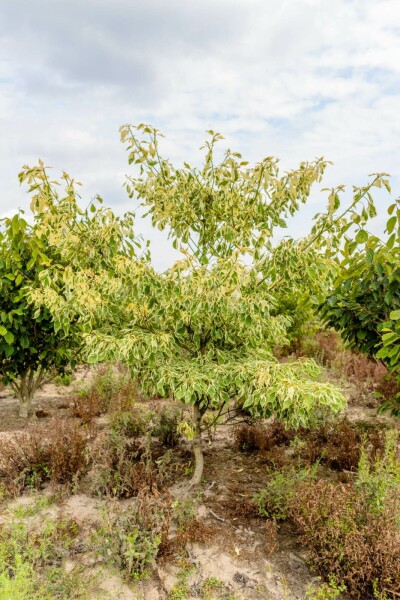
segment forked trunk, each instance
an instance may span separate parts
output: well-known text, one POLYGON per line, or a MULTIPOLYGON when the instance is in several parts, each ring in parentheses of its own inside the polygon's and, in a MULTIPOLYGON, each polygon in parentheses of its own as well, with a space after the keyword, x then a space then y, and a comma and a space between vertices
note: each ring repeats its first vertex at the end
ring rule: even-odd
POLYGON ((31 369, 27 369, 21 376, 19 381, 11 384, 14 391, 19 401, 19 416, 22 418, 28 418, 31 412, 32 402, 35 393, 40 386, 44 382, 45 371, 42 369, 37 373, 31 369))
POLYGON ((200 483, 202 477, 204 465, 204 458, 202 448, 201 425, 202 413, 200 409, 196 403, 193 407, 193 418, 195 434, 193 440, 193 450, 195 461, 195 468, 190 484, 191 487, 200 483))
POLYGON ((22 418, 26 418, 30 415, 32 400, 32 396, 30 382, 30 375, 28 371, 27 371, 22 374, 19 385, 16 386, 16 390, 19 403, 19 416, 22 418))

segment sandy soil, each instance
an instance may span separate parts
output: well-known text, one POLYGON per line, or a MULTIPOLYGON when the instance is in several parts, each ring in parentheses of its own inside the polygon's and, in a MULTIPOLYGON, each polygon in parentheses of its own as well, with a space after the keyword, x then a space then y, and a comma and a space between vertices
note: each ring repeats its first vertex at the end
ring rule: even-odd
MULTIPOLYGON (((193 568, 187 581, 191 593, 187 600, 200 597, 200 589, 207 579, 216 577, 222 586, 215 598, 253 600, 291 600, 304 598, 306 587, 317 580, 307 567, 307 553, 301 548, 297 535, 287 523, 281 526, 275 536, 269 522, 240 509, 266 481, 266 464, 262 457, 256 454, 249 455, 238 453, 233 449, 230 427, 219 427, 211 445, 206 446, 205 457, 204 483, 197 499, 197 512, 206 529, 212 532, 204 543, 187 544, 186 553, 193 568)), ((116 572, 101 565, 93 555, 79 556, 79 561, 87 570, 88 578, 95 577, 96 583, 92 599, 105 598, 125 600, 165 600, 178 580, 180 566, 175 561, 160 561, 153 576, 129 585, 116 572)), ((90 530, 99 520, 102 501, 79 491, 45 508, 41 514, 64 515, 74 519, 83 530, 90 530)), ((47 384, 37 395, 34 407, 37 418, 48 419, 54 416, 68 416, 74 385, 66 387, 47 384)), ((3 436, 25 427, 26 423, 17 416, 17 401, 4 390, 0 394, 0 430, 3 436)), ((376 409, 353 404, 346 409, 350 420, 376 421, 376 409)), ((16 508, 34 503, 38 495, 25 495, 11 502, 0 516, 0 521, 9 520, 16 508)), ((189 456, 189 447, 183 443, 178 450, 183 459, 189 456)), ((77 566, 72 559, 65 563, 66 570, 72 570, 77 566)), ((393 424, 394 420, 380 415, 379 422, 393 424)), ((85 376, 85 370, 77 373, 77 381, 85 376)), ((98 424, 104 427, 106 419, 101 417, 98 424)), ((41 494, 50 494, 46 488, 41 494)))

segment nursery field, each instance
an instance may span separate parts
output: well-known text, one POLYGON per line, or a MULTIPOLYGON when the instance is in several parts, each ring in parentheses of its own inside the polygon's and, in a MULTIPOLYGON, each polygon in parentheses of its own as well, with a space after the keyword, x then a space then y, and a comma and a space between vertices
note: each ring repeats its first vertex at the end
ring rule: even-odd
POLYGON ((18 174, 31 197, 30 211, 0 220, 0 600, 130 598, 177 600, 203 599, 326 600, 395 600, 400 597, 400 465, 399 454, 400 378, 400 198, 392 199, 388 174, 371 174, 366 185, 319 190, 327 196, 326 208, 314 215, 308 235, 298 239, 281 234, 322 181, 328 162, 322 157, 282 173, 276 158, 267 157, 251 166, 238 152, 220 151, 221 135, 209 130, 201 166, 176 167, 163 156, 162 134, 148 125, 124 125, 120 130, 131 170, 124 183, 133 210, 117 217, 99 196, 84 204, 76 181, 64 172, 57 181, 42 161, 18 174), (179 258, 161 273, 152 263, 151 244, 142 234, 137 214, 144 215, 156 230, 164 230, 179 258), (386 224, 381 238, 374 233, 374 217, 386 224))
POLYGON ((323 377, 344 388, 349 403, 345 413, 333 419, 318 417, 310 428, 286 429, 274 419, 254 421, 244 413, 212 430, 204 448, 205 468, 199 487, 186 491, 194 467, 190 444, 181 434, 187 415, 179 403, 161 399, 144 399, 122 365, 104 365, 90 370, 82 368, 39 391, 33 406, 34 417, 28 425, 17 417, 17 401, 5 388, 1 392, 0 470, 3 494, 1 510, 2 598, 110 598, 187 599, 196 598, 289 600, 372 597, 373 581, 390 576, 387 591, 376 597, 395 598, 400 580, 399 557, 400 543, 392 513, 377 510, 386 493, 391 495, 397 511, 396 494, 400 486, 400 468, 397 455, 399 421, 393 417, 375 415, 378 402, 373 393, 388 388, 385 369, 362 356, 343 349, 335 334, 319 334, 312 350, 323 364, 323 377), (354 592, 347 596, 345 586, 354 592))

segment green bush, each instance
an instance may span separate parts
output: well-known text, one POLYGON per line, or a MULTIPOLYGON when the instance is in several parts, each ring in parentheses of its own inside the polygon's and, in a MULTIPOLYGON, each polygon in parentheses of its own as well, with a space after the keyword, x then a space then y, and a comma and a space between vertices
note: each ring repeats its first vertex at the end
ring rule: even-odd
POLYGON ((124 508, 119 508, 113 511, 109 510, 104 511, 102 519, 102 526, 95 533, 94 540, 100 554, 109 562, 115 565, 124 573, 127 578, 136 578, 145 576, 154 567, 155 561, 160 552, 162 543, 168 535, 172 511, 172 506, 169 498, 141 496, 134 505, 124 508))
MULTIPOLYGON (((385 228, 386 239, 380 239, 361 229, 354 240, 347 238, 344 248, 344 259, 332 292, 321 307, 321 315, 325 323, 338 331, 348 346, 369 356, 381 359, 392 373, 394 378, 400 383, 400 257, 399 248, 400 228, 400 198, 388 208, 389 218, 385 228), (363 245, 354 253, 358 243, 363 245)), ((393 398, 389 398, 383 405, 383 410, 389 410, 396 416, 400 416, 400 392, 398 388, 393 398)))
POLYGON ((29 525, 20 518, 8 524, 3 524, 0 530, 0 600, 54 600, 85 599, 88 580, 86 576, 84 587, 79 576, 79 570, 74 571, 73 576, 66 574, 62 566, 63 559, 73 552, 79 531, 74 520, 55 520, 48 518, 39 522, 35 521, 29 525))
POLYGON ((267 484, 259 493, 254 496, 254 501, 259 511, 259 515, 283 521, 287 519, 290 514, 291 501, 295 496, 300 482, 315 480, 318 467, 318 462, 314 466, 301 469, 297 469, 293 467, 283 469, 282 471, 276 471, 270 472, 270 478, 267 484))
POLYGON ((146 412, 135 405, 129 410, 111 412, 110 419, 111 429, 118 435, 129 437, 137 437, 147 433, 153 415, 149 412, 146 412))
POLYGON ((180 435, 178 429, 178 425, 182 418, 182 410, 178 409, 175 407, 170 407, 164 406, 159 414, 157 424, 153 431, 154 435, 158 438, 162 446, 173 447, 177 445, 180 435))
POLYGON ((395 430, 391 430, 386 433, 385 445, 383 452, 377 453, 375 457, 371 458, 366 447, 362 447, 359 465, 355 484, 362 494, 366 495, 370 505, 373 510, 378 512, 383 509, 389 496, 398 496, 400 499, 400 470, 399 453, 398 449, 399 445, 399 433, 395 430))
MULTIPOLYGON (((344 585, 352 598, 363 600, 375 598, 390 599, 400 594, 400 465, 398 457, 398 432, 387 432, 385 449, 372 453, 366 445, 362 448, 358 470, 352 483, 344 484, 335 483, 331 480, 316 480, 314 472, 298 472, 292 468, 276 472, 265 487, 255 498, 261 515, 278 519, 290 519, 301 535, 302 542, 308 550, 311 564, 323 577, 333 576, 344 585)), ((319 595, 315 598, 334 598, 334 595, 319 595)), ((330 592, 339 594, 339 589, 330 592)))

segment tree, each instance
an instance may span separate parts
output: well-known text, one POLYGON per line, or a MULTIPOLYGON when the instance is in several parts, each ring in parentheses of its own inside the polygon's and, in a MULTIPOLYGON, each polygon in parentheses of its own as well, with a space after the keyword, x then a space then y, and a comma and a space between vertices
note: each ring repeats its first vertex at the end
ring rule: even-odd
POLYGON ((48 375, 62 372, 68 367, 73 368, 82 347, 81 328, 75 324, 71 325, 69 333, 55 330, 52 316, 47 308, 43 306, 37 308, 28 301, 27 288, 38 286, 41 273, 59 257, 50 249, 44 237, 40 236, 36 228, 28 224, 21 214, 17 214, 12 218, 3 220, 3 227, 0 235, 0 381, 11 386, 19 400, 19 413, 21 417, 27 417, 31 408, 31 403, 35 393, 48 375))
MULTIPOLYGON (((330 191, 327 212, 318 215, 309 236, 300 240, 286 239, 276 242, 276 230, 286 226, 286 219, 295 213, 307 199, 313 184, 320 181, 327 164, 323 159, 301 164, 297 170, 280 175, 276 158, 266 158, 251 168, 238 154, 227 151, 218 164, 215 158, 215 145, 222 137, 212 132, 205 146, 205 162, 201 169, 186 164, 178 170, 160 156, 158 131, 148 126, 122 126, 121 135, 129 150, 129 162, 138 165, 139 173, 129 178, 126 186, 130 196, 137 198, 142 207, 147 208, 155 227, 168 230, 173 246, 182 250, 183 258, 162 274, 154 271, 148 256, 119 255, 118 267, 93 254, 93 261, 97 264, 95 280, 90 270, 81 265, 78 295, 72 301, 59 301, 52 284, 53 276, 50 267, 44 287, 31 298, 49 308, 57 322, 62 322, 65 314, 75 315, 88 325, 87 346, 92 360, 120 357, 129 363, 144 389, 177 399, 193 408, 193 445, 196 465, 192 483, 199 483, 203 471, 202 430, 225 416, 234 399, 255 416, 275 415, 292 426, 306 425, 310 416, 319 408, 338 410, 344 405, 344 397, 334 386, 318 381, 319 368, 312 360, 303 360, 281 363, 274 357, 274 348, 284 343, 291 318, 280 301, 285 292, 318 301, 326 294, 336 268, 336 259, 343 233, 351 227, 361 205, 360 218, 363 223, 366 199, 368 215, 375 210, 369 190, 383 178, 377 174, 365 188, 355 188, 351 204, 340 212, 340 187, 330 191), (89 307, 78 299, 97 295, 97 303, 89 307), (204 415, 208 411, 212 414, 205 425, 204 415)), ((74 245, 62 249, 64 260, 74 260, 76 253, 74 245)), ((60 231, 57 217, 46 224, 54 232, 60 231)), ((76 288, 75 280, 67 275, 63 280, 66 287, 76 288)))
MULTIPOLYGON (((382 238, 369 234, 364 228, 358 235, 358 248, 350 238, 344 246, 344 256, 333 289, 321 307, 321 314, 326 324, 336 329, 349 347, 356 349, 372 358, 381 359, 398 379, 400 375, 400 333, 398 320, 400 313, 400 198, 388 207, 389 216, 385 230, 386 237, 382 238)), ((393 414, 400 416, 400 393, 393 401, 385 402, 381 408, 391 410, 393 414)))
MULTIPOLYGON (((11 386, 20 401, 20 417, 28 416, 34 394, 46 378, 74 367, 85 347, 84 339, 86 323, 73 308, 68 312, 68 306, 73 307, 74 303, 85 305, 87 310, 96 305, 97 323, 104 317, 98 306, 100 298, 96 293, 96 269, 103 261, 110 272, 109 257, 117 255, 121 242, 119 235, 123 227, 110 211, 101 207, 101 199, 95 199, 86 210, 79 210, 75 193, 77 184, 64 173, 62 177, 65 187, 65 196, 59 196, 57 182, 50 180, 45 165, 41 162, 34 168, 25 167, 19 176, 21 182, 28 182, 32 199, 30 207, 33 217, 33 224, 29 224, 20 213, 11 218, 3 219, 0 240, 0 381, 11 386), (33 300, 44 288, 51 292, 53 300, 63 309, 58 320, 42 302, 34 304, 33 300), (86 282, 89 277, 93 283, 90 290, 79 285, 83 268, 86 282), (47 278, 51 272, 51 288, 47 278), (85 292, 85 297, 79 296, 80 291, 85 292)), ((103 288, 107 290, 107 282, 103 282, 103 288)), ((130 244, 128 236, 124 243, 130 244)))

